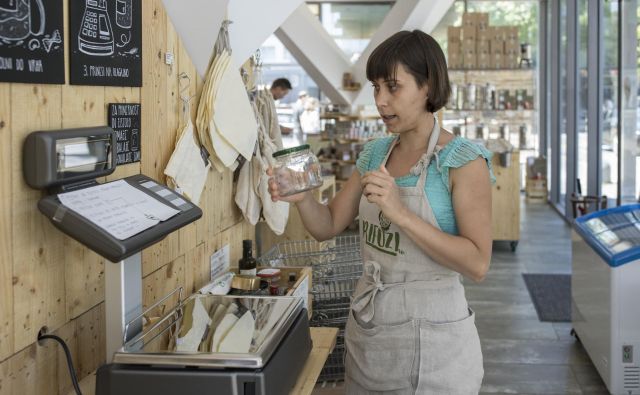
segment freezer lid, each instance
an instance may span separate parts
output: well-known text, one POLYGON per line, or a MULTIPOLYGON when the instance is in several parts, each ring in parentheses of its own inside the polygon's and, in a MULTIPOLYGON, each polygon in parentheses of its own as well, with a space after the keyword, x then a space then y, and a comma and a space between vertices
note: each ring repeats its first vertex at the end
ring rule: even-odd
MULTIPOLYGON (((153 333, 145 332, 135 337, 114 354, 113 363, 173 366, 187 366, 217 368, 240 368, 253 369, 263 367, 267 362, 303 308, 302 298, 294 297, 223 296, 194 294, 170 311, 162 320, 167 319, 167 324, 158 329, 153 333), (231 352, 233 348, 233 341, 227 343, 226 352, 195 352, 175 351, 174 342, 166 341, 173 334, 177 334, 181 325, 189 324, 183 314, 188 303, 194 303, 196 298, 212 316, 218 306, 222 306, 229 312, 238 316, 237 323, 244 316, 243 325, 253 320, 253 332, 248 352, 231 352), (253 318, 247 317, 247 311, 253 318)), ((223 320, 214 322, 209 330, 214 334, 223 320)), ((233 325, 228 333, 233 332, 233 325)))
POLYGON ((617 267, 640 259, 640 204, 631 204, 599 211, 579 217, 574 221, 574 228, 585 240, 604 260, 610 267, 617 267))

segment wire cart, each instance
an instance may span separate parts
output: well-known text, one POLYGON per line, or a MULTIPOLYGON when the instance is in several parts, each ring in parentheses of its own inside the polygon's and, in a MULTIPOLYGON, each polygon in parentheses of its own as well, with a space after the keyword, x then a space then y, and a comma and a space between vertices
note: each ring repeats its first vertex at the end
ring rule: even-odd
POLYGON ((323 242, 309 240, 284 242, 276 245, 258 259, 261 265, 278 266, 311 266, 313 275, 312 300, 313 311, 310 326, 316 326, 339 327, 339 332, 334 350, 329 356, 317 381, 334 381, 343 380, 345 371, 344 364, 345 347, 344 342, 344 331, 349 313, 350 303, 357 281, 362 273, 362 262, 360 250, 360 236, 339 236, 331 240, 323 242))

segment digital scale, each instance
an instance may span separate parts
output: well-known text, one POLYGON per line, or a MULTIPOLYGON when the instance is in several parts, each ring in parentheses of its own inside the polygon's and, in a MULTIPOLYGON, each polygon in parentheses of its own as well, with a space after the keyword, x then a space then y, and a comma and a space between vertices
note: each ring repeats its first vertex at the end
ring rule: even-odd
POLYGON ((170 189, 143 174, 98 184, 95 179, 112 173, 116 166, 115 160, 116 134, 109 126, 30 133, 23 145, 23 174, 28 185, 37 189, 47 189, 48 194, 38 202, 39 209, 58 229, 114 263, 105 265, 106 355, 108 362, 97 370, 96 393, 100 395, 122 395, 146 393, 195 395, 208 394, 248 395, 287 394, 294 386, 312 348, 307 312, 300 297, 266 297, 194 295, 182 301, 182 288, 177 289, 142 312, 142 293, 141 250, 161 240, 170 233, 200 218, 203 211, 170 189), (255 322, 249 350, 217 352, 177 352, 167 341, 184 323, 185 305, 197 297, 208 309, 235 304, 253 315, 255 322), (178 303, 159 320, 142 331, 142 317, 179 292, 178 303))
POLYGON ((640 393, 640 204, 633 204, 600 211, 579 217, 575 221, 572 237, 572 322, 573 328, 609 390, 613 394, 635 395, 640 393))
MULTIPOLYGON (((23 173, 26 183, 34 189, 47 189, 48 194, 38 202, 38 209, 61 231, 114 263, 105 265, 105 294, 107 359, 111 359, 116 350, 122 347, 125 337, 125 324, 142 311, 142 287, 141 250, 159 242, 170 233, 199 219, 202 215, 201 209, 187 201, 170 189, 141 174, 114 181, 99 184, 95 179, 113 173, 116 166, 115 158, 116 134, 110 127, 84 128, 33 132, 27 136, 23 146, 23 173), (123 190, 132 193, 137 200, 176 213, 170 217, 151 226, 123 239, 117 237, 81 213, 65 205, 60 201, 68 194, 85 194, 90 195, 92 191, 117 185, 123 190)), ((126 214, 136 213, 127 201, 124 207, 105 201, 102 208, 114 207, 126 214)), ((140 320, 130 328, 128 338, 140 332, 142 325, 140 320)), ((110 212, 97 212, 103 221, 110 212)), ((137 214, 149 217, 144 212, 137 214)))

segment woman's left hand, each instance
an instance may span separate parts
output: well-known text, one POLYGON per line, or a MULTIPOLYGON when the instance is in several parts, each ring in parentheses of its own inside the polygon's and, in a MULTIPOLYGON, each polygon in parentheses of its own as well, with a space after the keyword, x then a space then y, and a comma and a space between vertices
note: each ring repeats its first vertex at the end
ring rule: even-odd
POLYGON ((383 213, 387 219, 394 223, 398 224, 402 218, 406 218, 406 208, 400 198, 399 191, 394 178, 389 174, 383 164, 379 169, 365 173, 361 180, 363 189, 363 193, 369 202, 377 205, 383 213))

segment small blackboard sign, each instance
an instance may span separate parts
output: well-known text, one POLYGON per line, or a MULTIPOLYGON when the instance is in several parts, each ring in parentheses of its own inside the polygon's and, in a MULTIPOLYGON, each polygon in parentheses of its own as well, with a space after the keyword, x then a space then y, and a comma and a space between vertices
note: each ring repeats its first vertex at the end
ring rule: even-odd
POLYGON ((138 87, 142 86, 142 0, 69 0, 70 79, 70 83, 74 85, 118 86, 131 86, 138 87))
POLYGON ((0 81, 5 82, 36 83, 65 84, 64 65, 64 46, 63 5, 62 0, 0 0, 0 81))
POLYGON ((141 151, 140 147, 141 137, 140 133, 141 117, 141 104, 110 103, 108 111, 108 122, 110 127, 116 132, 117 138, 116 161, 117 165, 139 162, 141 158, 141 151))

